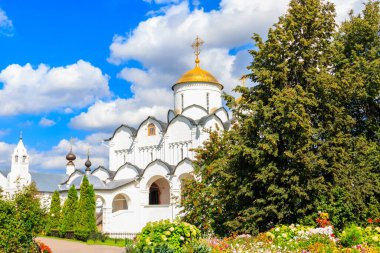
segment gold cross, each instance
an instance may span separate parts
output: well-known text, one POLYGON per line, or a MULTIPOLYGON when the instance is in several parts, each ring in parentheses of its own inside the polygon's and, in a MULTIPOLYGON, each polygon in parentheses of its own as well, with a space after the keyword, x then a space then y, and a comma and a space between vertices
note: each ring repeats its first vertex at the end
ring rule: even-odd
POLYGON ((196 56, 196 61, 195 61, 197 66, 198 66, 200 61, 199 60, 200 49, 201 47, 204 43, 204 41, 197 36, 194 43, 192 45, 193 50, 194 48, 194 52, 196 56))

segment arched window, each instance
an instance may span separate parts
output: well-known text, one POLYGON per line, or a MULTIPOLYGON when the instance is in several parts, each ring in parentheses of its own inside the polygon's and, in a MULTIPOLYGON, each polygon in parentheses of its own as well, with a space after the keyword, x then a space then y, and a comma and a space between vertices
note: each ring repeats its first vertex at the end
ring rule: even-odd
POLYGON ((154 124, 152 123, 151 122, 148 126, 148 136, 152 136, 156 135, 156 128, 154 124))
POLYGON ((184 150, 182 146, 181 151, 181 160, 185 159, 184 158, 184 150))
POLYGON ((153 152, 150 152, 151 161, 153 161, 153 152))
POLYGON ((168 181, 164 178, 160 178, 158 179, 152 183, 149 189, 149 205, 169 205, 170 203, 170 186, 168 181))
POLYGON ((112 205, 112 212, 116 212, 122 210, 126 210, 128 209, 127 200, 124 195, 120 194, 117 194, 113 200, 112 205))
POLYGON ((22 161, 24 164, 26 162, 26 158, 27 158, 24 154, 22 161))
POLYGON ((153 183, 150 188, 149 191, 149 205, 159 205, 160 203, 160 198, 159 200, 160 193, 159 188, 156 183, 153 183))
POLYGON ((16 164, 18 161, 18 156, 16 154, 15 159, 16 164))

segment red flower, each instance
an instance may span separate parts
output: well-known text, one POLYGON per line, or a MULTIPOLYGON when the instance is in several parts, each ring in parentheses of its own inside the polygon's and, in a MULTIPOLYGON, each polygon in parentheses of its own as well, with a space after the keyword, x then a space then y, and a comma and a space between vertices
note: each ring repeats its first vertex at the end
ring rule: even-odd
POLYGON ((373 223, 373 219, 371 218, 369 218, 368 221, 368 223, 373 223))
POLYGON ((379 217, 378 219, 377 217, 375 220, 376 223, 379 223, 380 221, 379 217))

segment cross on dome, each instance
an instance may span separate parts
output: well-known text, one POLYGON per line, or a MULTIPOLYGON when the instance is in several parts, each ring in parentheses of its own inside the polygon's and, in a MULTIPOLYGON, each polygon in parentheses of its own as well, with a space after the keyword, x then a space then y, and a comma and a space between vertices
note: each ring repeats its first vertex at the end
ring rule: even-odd
POLYGON ((200 62, 199 58, 200 50, 201 47, 204 43, 204 41, 197 36, 193 44, 192 45, 193 50, 194 48, 194 52, 196 56, 196 61, 195 59, 196 66, 199 66, 199 62, 200 62))

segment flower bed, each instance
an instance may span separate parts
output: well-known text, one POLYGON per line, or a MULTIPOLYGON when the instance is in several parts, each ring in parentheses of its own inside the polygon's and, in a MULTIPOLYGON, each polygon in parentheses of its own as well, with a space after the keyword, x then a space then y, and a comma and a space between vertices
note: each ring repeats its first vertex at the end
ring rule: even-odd
POLYGON ((127 252, 143 252, 188 253, 244 253, 248 252, 267 253, 288 253, 292 252, 303 253, 337 253, 341 252, 352 253, 373 253, 380 252, 380 220, 369 220, 368 226, 364 227, 353 225, 347 227, 341 232, 336 231, 329 220, 327 213, 319 213, 319 217, 316 221, 318 225, 317 227, 298 225, 279 225, 266 232, 253 236, 246 234, 221 239, 217 238, 198 239, 198 232, 195 227, 187 223, 163 221, 148 224, 143 231, 134 244, 127 248, 127 252))

